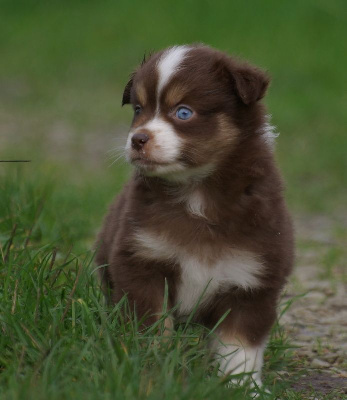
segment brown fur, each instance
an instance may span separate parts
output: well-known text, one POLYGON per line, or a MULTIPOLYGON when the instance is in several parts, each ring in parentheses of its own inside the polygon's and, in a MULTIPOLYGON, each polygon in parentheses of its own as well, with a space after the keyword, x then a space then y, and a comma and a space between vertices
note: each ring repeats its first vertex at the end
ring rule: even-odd
MULTIPOLYGON (((197 311, 196 319, 211 328, 226 311, 231 310, 219 330, 226 336, 239 337, 251 344, 260 344, 267 335, 276 317, 277 300, 293 264, 293 235, 291 222, 283 197, 283 183, 274 162, 272 151, 262 136, 261 129, 265 121, 265 108, 259 101, 265 94, 270 79, 261 70, 204 46, 195 46, 162 93, 160 106, 161 117, 170 123, 184 143, 179 160, 189 167, 198 167, 211 160, 216 166, 211 174, 202 179, 179 182, 170 181, 159 176, 150 177, 137 170, 110 209, 98 238, 96 261, 98 265, 108 265, 101 269, 103 287, 108 288, 110 301, 116 304, 125 293, 139 315, 153 315, 147 322, 152 323, 162 308, 165 280, 168 282, 170 307, 175 306, 177 290, 181 277, 180 266, 173 260, 155 260, 145 257, 134 238, 138 229, 148 230, 168 239, 213 267, 213 260, 230 248, 250 251, 258 256, 264 266, 260 287, 248 291, 232 285, 226 290, 216 292, 211 300, 197 311), (204 199, 204 219, 190 213, 181 200, 194 190, 199 190, 204 199), (172 108, 178 95, 182 104, 190 105, 196 112, 189 123, 175 120, 172 108)), ((132 130, 152 119, 156 109, 157 63, 162 51, 150 57, 133 75, 124 92, 123 103, 138 104, 144 97, 147 102, 140 115, 133 118, 132 130), (143 87, 142 94, 135 90, 143 87)), ((152 133, 141 129, 151 138, 146 145, 149 155, 157 150, 151 148, 152 133)))

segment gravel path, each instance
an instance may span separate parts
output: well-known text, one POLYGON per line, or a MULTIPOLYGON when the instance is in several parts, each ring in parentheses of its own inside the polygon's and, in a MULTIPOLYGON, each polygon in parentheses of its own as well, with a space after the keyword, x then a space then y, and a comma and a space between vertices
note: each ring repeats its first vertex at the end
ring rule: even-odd
POLYGON ((296 267, 286 292, 285 299, 307 293, 303 296, 298 298, 284 315, 282 321, 294 345, 299 346, 295 351, 295 357, 305 373, 293 387, 297 390, 315 389, 318 393, 326 394, 335 390, 347 394, 347 295, 346 265, 347 245, 347 221, 341 218, 337 221, 322 217, 299 217, 295 220, 297 241, 297 256, 296 267))

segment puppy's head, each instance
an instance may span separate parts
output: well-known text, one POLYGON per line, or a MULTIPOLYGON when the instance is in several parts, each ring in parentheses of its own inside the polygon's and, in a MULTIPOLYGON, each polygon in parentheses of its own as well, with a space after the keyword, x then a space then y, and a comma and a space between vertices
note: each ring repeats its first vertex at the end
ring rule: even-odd
POLYGON ((176 46, 155 54, 142 64, 132 76, 125 88, 123 96, 123 104, 133 104, 134 116, 126 147, 127 159, 145 174, 178 180, 207 175, 215 169, 219 161, 234 149, 242 134, 239 128, 240 119, 256 108, 256 104, 264 95, 269 82, 268 77, 260 70, 247 64, 240 63, 223 53, 205 46, 176 46))

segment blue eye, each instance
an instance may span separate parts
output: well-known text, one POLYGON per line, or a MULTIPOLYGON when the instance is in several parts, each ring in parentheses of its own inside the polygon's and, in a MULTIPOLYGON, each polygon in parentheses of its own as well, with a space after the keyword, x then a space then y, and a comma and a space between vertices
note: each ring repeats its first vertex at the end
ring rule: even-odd
POLYGON ((176 112, 176 117, 182 120, 188 120, 193 114, 193 113, 189 108, 185 107, 179 107, 177 111, 176 112))

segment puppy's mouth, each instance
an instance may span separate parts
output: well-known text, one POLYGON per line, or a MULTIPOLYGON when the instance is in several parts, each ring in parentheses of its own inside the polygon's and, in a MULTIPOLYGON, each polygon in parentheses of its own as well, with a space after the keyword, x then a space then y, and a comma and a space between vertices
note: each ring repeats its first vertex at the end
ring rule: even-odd
POLYGON ((178 161, 170 162, 157 161, 143 156, 136 155, 129 160, 131 164, 135 166, 142 173, 147 176, 159 177, 164 178, 171 180, 171 177, 175 177, 176 174, 183 172, 186 168, 182 163, 178 161))
POLYGON ((138 156, 131 158, 130 162, 135 166, 140 168, 149 169, 153 169, 157 167, 164 166, 169 166, 170 164, 171 163, 160 162, 150 159, 149 159, 145 157, 138 156))

